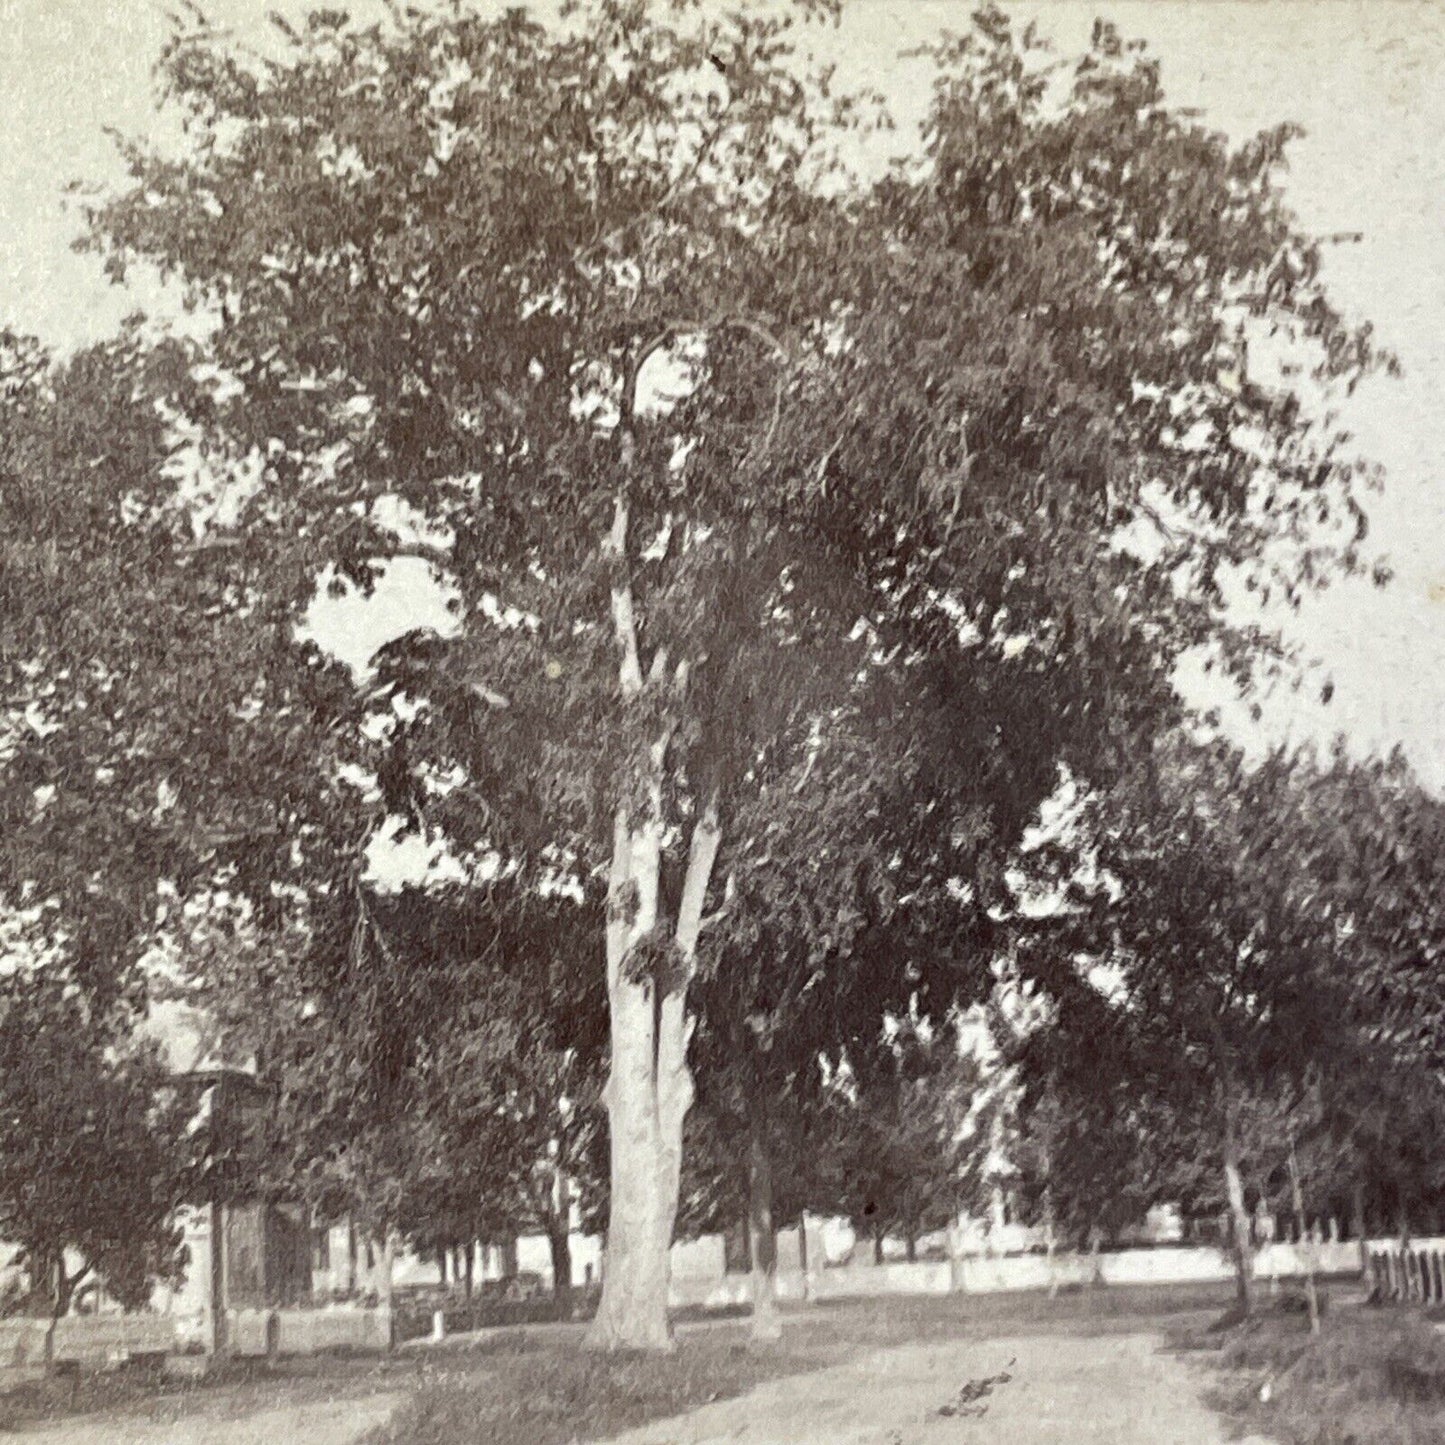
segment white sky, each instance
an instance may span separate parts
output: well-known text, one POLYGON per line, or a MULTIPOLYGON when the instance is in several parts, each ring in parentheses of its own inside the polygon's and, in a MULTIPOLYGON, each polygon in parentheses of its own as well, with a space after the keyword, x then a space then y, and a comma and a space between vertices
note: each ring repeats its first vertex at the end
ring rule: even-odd
MULTIPOLYGON (((1309 133, 1294 149, 1287 194, 1306 225, 1317 232, 1362 231, 1364 243, 1332 249, 1328 272, 1337 299, 1352 317, 1374 321, 1381 340, 1401 357, 1406 376, 1363 392, 1349 418, 1365 450, 1388 468, 1388 492, 1371 503, 1374 543, 1387 554, 1398 575, 1385 593, 1350 584, 1313 603, 1288 628, 1336 680, 1333 705, 1320 707, 1317 686, 1276 699, 1266 711, 1271 732, 1302 738, 1343 730, 1362 751, 1403 740, 1425 780, 1445 791, 1445 504, 1436 481, 1438 458, 1445 454, 1445 7, 1405 0, 1127 0, 1010 5, 1071 51, 1084 45, 1095 13, 1113 18, 1127 35, 1145 38, 1163 63, 1166 92, 1236 138, 1281 121, 1299 121, 1309 133)), ((139 133, 151 125, 149 67, 167 32, 166 6, 156 0, 0 0, 0 319, 68 346, 105 334, 136 301, 111 292, 94 262, 67 250, 77 222, 62 206, 62 188, 71 179, 114 181, 119 172, 101 127, 139 133)), ((917 116, 927 97, 925 72, 898 53, 967 22, 970 0, 852 0, 841 33, 823 42, 841 58, 844 79, 864 80, 886 93, 901 122, 917 116)), ((394 577, 368 617, 335 612, 336 650, 356 661, 401 625, 427 590, 421 572, 394 577)), ((294 0, 210 0, 208 15, 243 39, 263 33, 268 9, 295 16, 309 7, 294 0)), ((379 7, 364 0, 352 12, 368 16, 379 7)))

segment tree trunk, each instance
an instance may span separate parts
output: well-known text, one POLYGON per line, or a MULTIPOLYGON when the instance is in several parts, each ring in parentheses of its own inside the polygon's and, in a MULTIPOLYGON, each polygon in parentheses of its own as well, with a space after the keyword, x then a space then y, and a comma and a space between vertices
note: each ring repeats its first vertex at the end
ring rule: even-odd
POLYGON ((873 1231, 873 1261, 875 1266, 880 1266, 884 1264, 884 1243, 885 1233, 876 1227, 873 1231))
POLYGON ((436 1252, 437 1261, 439 1270, 439 1279, 440 1285, 444 1290, 448 1285, 448 1249, 444 1246, 439 1246, 436 1252))
POLYGON ((1305 1257, 1305 1278, 1310 1332, 1317 1335, 1320 1331, 1320 1317, 1315 1275, 1314 1241, 1306 1229, 1303 1198, 1294 1139, 1292 1130, 1289 1137, 1288 1161, 1293 1203, 1297 1224, 1301 1237, 1301 1247, 1305 1257))
POLYGON ((44 1262, 43 1271, 51 1309, 43 1345, 43 1363, 47 1371, 53 1370, 55 1354, 55 1339, 59 1320, 68 1305, 68 1300, 63 1299, 62 1281, 64 1277, 63 1259, 44 1262))
POLYGON ((548 1238, 553 1275, 553 1291, 554 1299, 564 1315, 569 1315, 572 1295, 572 1265, 569 1233, 566 1219, 559 1224, 554 1218, 549 1227, 548 1238))
MULTIPOLYGON (((226 1206, 214 1200, 210 1207, 210 1294, 212 1325, 212 1353, 218 1359, 225 1356, 229 1349, 228 1312, 229 1301, 226 1226, 226 1206)), ((352 1278, 353 1293, 355 1288, 355 1262, 353 1233, 352 1278)))
POLYGON ((394 1339, 393 1290, 393 1279, 396 1237, 394 1232, 388 1228, 381 1238, 376 1284, 379 1311, 384 1314, 389 1348, 394 1339))
POLYGON ((776 1305, 776 1239, 773 1217, 773 1192, 771 1166, 765 1118, 754 1119, 749 1132, 749 1224, 752 1295, 752 1339, 759 1341, 772 1341, 781 1338, 781 1328, 776 1305))
MULTIPOLYGON (((668 1314, 670 1250, 680 1187, 683 1122, 693 1100, 693 1082, 686 1058, 691 1031, 685 1008, 707 892, 721 836, 715 797, 702 802, 692 827, 687 863, 672 937, 667 939, 659 909, 665 771, 670 731, 655 734, 633 760, 640 764, 641 796, 624 796, 615 809, 605 942, 612 1057, 604 1097, 609 1120, 611 1193, 602 1294, 586 1343, 596 1349, 670 1350, 674 1344, 668 1314), (673 945, 667 970, 641 974, 632 967, 643 941, 673 945)), ((625 490, 618 490, 611 529, 601 551, 612 567, 610 598, 624 716, 642 725, 653 716, 643 695, 682 693, 688 684, 685 658, 670 675, 666 648, 655 649, 644 677, 629 571, 629 508, 625 490)), ((635 396, 625 396, 618 434, 620 476, 629 479, 636 457, 631 418, 635 396)))
POLYGON ((911 1223, 905 1227, 905 1255, 908 1263, 917 1263, 917 1230, 911 1223))
POLYGON ((1048 1297, 1052 1299, 1057 1296, 1058 1286, 1056 1249, 1056 1226, 1051 1188, 1046 1185, 1043 1192, 1043 1224, 1045 1235, 1045 1245, 1048 1286, 1048 1297))
POLYGON ((464 1249, 463 1261, 464 1265, 464 1290, 465 1298, 469 1303, 473 1297, 474 1277, 475 1241, 468 1241, 464 1249))
POLYGON ((358 1288, 358 1239, 354 1220, 348 1217, 347 1228, 347 1291, 349 1296, 354 1298, 358 1288))
POLYGON ((705 895, 720 837, 715 809, 709 804, 694 826, 674 937, 682 977, 665 980, 631 975, 627 965, 636 944, 659 929, 661 838, 662 748, 653 748, 651 817, 638 827, 630 826, 626 809, 617 810, 609 888, 607 958, 611 1045, 610 1071, 604 1095, 609 1120, 611 1192, 602 1295, 586 1343, 591 1349, 668 1351, 674 1346, 668 1311, 670 1252, 680 1184, 683 1123, 693 1099, 693 1083, 686 1056, 691 1031, 685 1010, 685 990, 695 958, 705 895))
POLYGON ((1357 1244, 1362 1274, 1368 1276, 1369 1266, 1369 1257, 1364 1198, 1364 1180, 1357 1175, 1353 1185, 1351 1203, 1351 1230, 1357 1244))
POLYGON ((91 1271, 90 1264, 83 1265, 73 1277, 66 1274, 63 1249, 50 1272, 52 1310, 44 1342, 44 1365, 48 1372, 54 1367, 55 1340, 59 1320, 68 1313, 77 1287, 91 1271))
POLYGON ((807 1211, 802 1209, 798 1216, 798 1247, 802 1297, 805 1302, 811 1300, 811 1286, 809 1272, 808 1238, 806 1225, 807 1211))
POLYGON ((950 1271, 950 1291, 956 1293, 964 1292, 967 1286, 966 1269, 964 1258, 964 1230, 960 1211, 950 1218, 947 1234, 947 1243, 950 1271))
POLYGON ((1254 1302, 1253 1259, 1250 1238, 1250 1219, 1246 1208, 1242 1174, 1242 1160, 1238 1134, 1237 1106, 1225 1083, 1224 1107, 1223 1169, 1231 1222, 1232 1246, 1235 1267, 1237 1300, 1241 1312, 1247 1316, 1253 1314, 1254 1302))

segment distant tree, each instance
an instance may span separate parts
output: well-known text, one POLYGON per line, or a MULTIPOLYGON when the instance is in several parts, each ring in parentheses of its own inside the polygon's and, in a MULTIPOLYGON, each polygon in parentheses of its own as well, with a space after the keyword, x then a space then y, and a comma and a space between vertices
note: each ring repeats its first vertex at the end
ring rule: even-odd
POLYGON ((1347 1006, 1352 1032, 1316 1060, 1317 1151, 1326 1151, 1337 1164, 1329 1188, 1336 1202, 1348 1199, 1348 1213, 1358 1234, 1365 1232, 1367 1211, 1378 1224, 1409 1233, 1411 1210, 1438 1209, 1445 1178, 1429 1140, 1445 1120, 1440 1041, 1445 1023, 1445 996, 1438 985, 1445 954, 1445 803, 1425 790, 1400 754, 1358 763, 1341 751, 1309 768, 1296 792, 1296 807, 1290 825, 1317 881, 1316 907, 1330 919, 1334 967, 1348 982, 1347 1006))
POLYGON ((981 1079, 976 1061, 960 1053, 950 1030, 933 1033, 906 1020, 850 1059, 848 1073, 839 1083, 832 1119, 839 1138, 835 1149, 837 1197, 858 1234, 870 1240, 875 1263, 883 1263, 885 1239, 901 1236, 909 1260, 914 1261, 919 1237, 947 1228, 964 1208, 979 1205, 987 1153, 964 1129, 981 1079))
POLYGON ((155 1049, 127 1037, 122 1019, 93 1012, 74 986, 44 973, 13 973, 0 981, 0 1237, 17 1246, 34 1296, 51 1316, 45 1351, 51 1359, 56 1321, 69 1310, 79 1287, 95 1278, 127 1308, 142 1308, 157 1283, 178 1283, 187 1263, 176 1214, 193 1184, 194 1158, 187 1131, 191 1103, 174 1087, 155 1049))
MULTIPOLYGON (((387 726, 408 736, 390 796, 460 843, 531 856, 558 848, 609 879, 603 933, 610 1022, 611 1226, 595 1345, 667 1348, 667 1251, 676 1219, 699 943, 720 850, 775 800, 819 798, 812 744, 853 733, 884 759, 912 700, 929 685, 955 702, 955 760, 1000 780, 987 805, 956 819, 961 836, 1016 831, 1066 760, 1085 777, 1117 765, 1134 735, 1174 711, 1167 674, 1182 650, 1201 645, 1245 673, 1261 639, 1221 628, 1224 575, 1291 593, 1354 558, 1356 471, 1332 430, 1247 372, 1246 321, 1298 343, 1322 381, 1351 384, 1373 363, 1368 337, 1345 329, 1321 292, 1318 249, 1294 225, 1273 183, 1288 131, 1234 149, 1165 106, 1156 69, 1106 27, 1055 95, 1036 44, 993 9, 939 50, 935 101, 915 159, 873 183, 837 160, 860 107, 802 79, 787 31, 829 3, 726 16, 602 0, 550 29, 513 10, 494 19, 410 9, 367 29, 320 10, 265 63, 205 35, 178 33, 161 60, 165 92, 190 140, 176 156, 127 144, 133 186, 95 211, 95 240, 118 275, 133 259, 154 262, 216 320, 185 414, 220 477, 245 478, 232 510, 211 515, 224 598, 297 620, 323 578, 365 587, 399 550, 423 552, 456 591, 456 636, 407 638, 383 659, 387 726), (686 377, 670 406, 643 383, 670 369, 686 377)), ((261 730, 283 714, 268 693, 261 730)))
POLYGON ((344 670, 293 638, 291 622, 234 579, 232 565, 204 534, 204 517, 226 499, 187 485, 176 417, 195 396, 183 346, 148 346, 129 329, 121 336, 61 361, 25 339, 0 330, 0 774, 0 908, 26 911, 48 946, 62 945, 70 979, 101 1007, 142 1002, 145 982, 136 962, 161 936, 178 901, 220 885, 248 897, 262 917, 285 914, 290 888, 308 876, 319 843, 356 835, 337 768, 357 753, 346 718, 360 714, 344 670))
POLYGON ((223 1057, 253 1064, 276 1096, 269 1127, 268 1168, 276 1187, 300 1190, 323 1215, 350 1217, 382 1250, 395 1232, 430 1250, 462 1248, 535 1230, 549 1237, 559 1281, 570 1281, 568 1226, 573 1180, 589 1183, 602 1043, 598 1002, 588 996, 602 976, 578 964, 595 940, 596 899, 542 891, 513 876, 484 885, 409 887, 389 895, 365 886, 319 894, 288 936, 271 935, 237 921, 234 910, 199 914, 180 953, 185 976, 174 989, 208 1019, 223 1057))
POLYGON ((428 916, 436 951, 461 950, 468 983, 445 1019, 439 1020, 431 1039, 431 1074, 436 1084, 427 1108, 446 1143, 452 1190, 477 1201, 512 1234, 541 1233, 549 1241, 555 1292, 562 1302, 570 1296, 572 1273, 570 1238, 579 1190, 596 1191, 600 1181, 593 1178, 597 1138, 606 1131, 600 1105, 604 1039, 600 993, 604 972, 586 963, 600 936, 595 917, 601 900, 493 889, 492 941, 479 956, 466 957, 465 939, 476 936, 477 925, 457 926, 475 902, 465 892, 428 916))
POLYGON ((1131 1046, 1126 1032, 1118 1027, 1103 999, 1086 987, 1062 997, 1058 1007, 1071 1015, 1065 1028, 1047 1021, 1008 1051, 1019 1079, 1019 1095, 1011 1115, 1014 1184, 1024 1221, 1044 1227, 1051 1241, 1068 1241, 1073 1247, 1095 1250, 1143 1222, 1151 1205, 1175 1201, 1169 1190, 1181 1144, 1176 1121, 1164 1103, 1137 1088, 1134 1073, 1117 1052, 1131 1046))
POLYGON ((1075 1038, 1065 1049, 1099 1060, 1102 1087, 1131 1095, 1171 1128, 1154 1144, 1159 1163, 1174 1166, 1210 1158, 1228 1208, 1240 1307, 1247 1312, 1253 1300, 1251 1200, 1268 1192, 1268 1176, 1287 1156, 1284 1134, 1262 1126, 1306 1099, 1319 1066, 1337 1050, 1351 1053, 1356 1038, 1348 970, 1336 950, 1336 928, 1307 837, 1293 824, 1308 772, 1287 755, 1274 755, 1252 769, 1226 746, 1199 746, 1179 739, 1161 746, 1105 797, 1096 798, 1081 823, 1095 874, 1093 911, 1030 956, 1035 975, 1058 996, 1054 1027, 1075 1038), (1079 1007, 1091 988, 1104 996, 1079 1007))

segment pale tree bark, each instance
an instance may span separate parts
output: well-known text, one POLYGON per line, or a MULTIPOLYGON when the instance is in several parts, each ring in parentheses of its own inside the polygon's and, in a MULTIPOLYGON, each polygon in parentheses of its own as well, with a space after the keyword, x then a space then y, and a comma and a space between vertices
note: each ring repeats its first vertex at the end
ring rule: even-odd
POLYGON ((1221 1082, 1224 1123, 1222 1147, 1222 1162, 1232 1230, 1232 1251, 1235 1265, 1237 1302, 1244 1315, 1252 1315, 1254 1306, 1253 1258, 1250 1237, 1250 1220, 1246 1207, 1243 1183, 1241 1146, 1239 1140, 1237 1103, 1233 1096, 1228 1079, 1221 1082))
POLYGON ((966 1267, 964 1259, 964 1234, 960 1211, 950 1218, 947 1233, 947 1243, 950 1272, 950 1291, 956 1293, 966 1291, 966 1267))
POLYGON ((752 1299, 752 1339, 760 1341, 772 1341, 781 1338, 781 1325, 778 1315, 776 1297, 776 1239, 774 1225, 772 1171, 765 1118, 755 1118, 749 1132, 749 1226, 752 1299))
MULTIPOLYGON (((693 1100, 693 1082, 686 1058, 690 1035, 685 996, 695 962, 705 898, 721 838, 716 803, 710 800, 699 812, 692 829, 686 873, 671 939, 678 967, 668 977, 640 976, 629 968, 630 956, 643 940, 664 938, 668 923, 660 915, 663 787, 669 736, 664 733, 639 750, 643 784, 615 812, 606 939, 611 1061, 603 1097, 609 1120, 611 1197, 602 1296, 586 1341, 591 1348, 669 1350, 674 1342, 668 1317, 669 1257, 680 1185, 683 1123, 693 1100)), ((685 688, 685 663, 670 675, 665 649, 656 651, 644 680, 630 586, 626 578, 627 506, 619 497, 607 548, 617 569, 611 591, 623 705, 635 703, 645 689, 685 688)))
POLYGON ((1302 1190, 1294 1138, 1292 1129, 1289 1136, 1288 1162, 1296 1224, 1300 1237, 1301 1248, 1305 1258, 1305 1280, 1310 1332, 1317 1335, 1320 1331, 1320 1316, 1315 1274, 1315 1252, 1313 1239, 1307 1231, 1302 1190))

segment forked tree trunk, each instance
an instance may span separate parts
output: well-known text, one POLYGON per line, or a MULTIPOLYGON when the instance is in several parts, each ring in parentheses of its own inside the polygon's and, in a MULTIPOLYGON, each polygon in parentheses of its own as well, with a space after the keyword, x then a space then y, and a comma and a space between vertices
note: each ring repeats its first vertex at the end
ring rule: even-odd
POLYGON ((762 1341, 778 1340, 782 1335, 776 1302, 776 1239, 774 1227, 772 1174, 765 1117, 753 1120, 749 1140, 749 1225, 752 1296, 752 1339, 762 1341))
POLYGON ((76 1280, 69 1279, 66 1274, 62 1252, 59 1258, 46 1264, 43 1271, 47 1279, 50 1297, 51 1310, 43 1345, 43 1363, 48 1372, 55 1366, 55 1343, 59 1320, 68 1312, 76 1280))
MULTIPOLYGON (((692 829, 687 866, 675 922, 670 930, 659 909, 664 785, 671 732, 665 729, 637 750, 638 787, 629 787, 615 811, 606 932, 611 1058, 604 1100, 609 1117, 611 1195, 602 1296, 586 1344, 595 1349, 669 1350, 673 1343, 668 1314, 669 1255, 680 1186, 683 1122, 693 1100, 693 1082, 686 1058, 690 1032, 686 1003, 707 890, 721 837, 715 798, 701 804, 692 829), (675 966, 653 977, 631 967, 644 940, 655 957, 670 942, 675 966)), ((646 727, 651 716, 645 695, 670 699, 686 692, 687 660, 670 673, 666 648, 655 649, 644 677, 630 577, 628 501, 624 490, 617 496, 612 525, 602 551, 613 569, 610 594, 624 716, 646 727)), ((620 475, 629 477, 636 457, 632 423, 636 375, 627 384, 619 433, 620 475)))
POLYGON ((611 1043, 610 1073, 603 1096, 609 1116, 611 1193, 602 1296, 586 1342, 592 1349, 669 1351, 674 1345, 668 1316, 669 1256, 680 1185, 683 1123, 693 1098, 693 1083, 686 1056, 691 1028, 685 1012, 685 991, 695 957, 703 904, 720 838, 715 808, 708 806, 694 826, 684 884, 673 936, 681 977, 667 980, 664 992, 656 979, 630 973, 629 956, 640 941, 662 933, 658 896, 661 854, 661 748, 652 752, 652 815, 638 827, 630 826, 626 809, 617 812, 609 890, 607 958, 611 1043))

